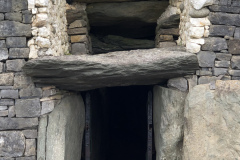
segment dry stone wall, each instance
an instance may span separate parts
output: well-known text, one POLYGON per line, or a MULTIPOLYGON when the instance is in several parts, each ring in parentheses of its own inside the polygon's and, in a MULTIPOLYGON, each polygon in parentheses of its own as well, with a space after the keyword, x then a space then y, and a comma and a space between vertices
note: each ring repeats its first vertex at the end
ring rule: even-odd
POLYGON ((37 141, 39 132, 42 128, 38 128, 39 123, 39 119, 51 113, 59 101, 71 93, 62 91, 53 86, 45 86, 33 83, 31 77, 27 77, 22 71, 23 66, 29 58, 34 58, 44 56, 56 56, 63 55, 68 49, 68 40, 66 20, 65 1, 31 0, 0 0, 0 160, 36 160, 37 152, 37 146, 41 146, 40 142, 37 141))

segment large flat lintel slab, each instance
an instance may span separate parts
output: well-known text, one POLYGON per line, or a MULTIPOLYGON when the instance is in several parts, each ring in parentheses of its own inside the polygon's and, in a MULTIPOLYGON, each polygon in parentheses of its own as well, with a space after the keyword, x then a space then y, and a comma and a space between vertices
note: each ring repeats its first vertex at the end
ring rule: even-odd
POLYGON ((71 90, 82 91, 105 87, 139 85, 146 85, 157 84, 167 79, 186 75, 193 74, 198 68, 198 61, 196 55, 182 51, 182 49, 148 49, 146 50, 137 50, 113 52, 105 54, 95 55, 82 55, 76 56, 72 55, 68 56, 52 57, 46 57, 34 59, 27 62, 23 68, 24 72, 29 76, 33 76, 33 81, 37 83, 54 85, 62 89, 71 90))

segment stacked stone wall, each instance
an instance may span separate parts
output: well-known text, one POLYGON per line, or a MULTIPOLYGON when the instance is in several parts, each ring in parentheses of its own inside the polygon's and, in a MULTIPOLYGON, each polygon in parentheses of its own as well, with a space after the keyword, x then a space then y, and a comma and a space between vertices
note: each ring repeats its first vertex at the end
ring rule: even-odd
POLYGON ((90 27, 89 26, 86 9, 86 4, 82 3, 74 3, 70 5, 68 3, 66 6, 67 12, 68 30, 67 30, 69 38, 70 47, 69 54, 77 55, 86 54, 90 54, 92 51, 91 40, 89 34, 90 27))
POLYGON ((68 48, 68 37, 66 28, 65 1, 57 1, 8 0, 0 0, 0 123, 0 160, 35 160, 37 157, 37 147, 42 143, 37 141, 39 128, 38 127, 40 119, 51 113, 57 104, 66 96, 70 94, 69 92, 59 90, 53 86, 42 85, 33 83, 31 78, 26 76, 22 70, 23 65, 30 59, 48 55, 56 56, 63 55, 68 48))

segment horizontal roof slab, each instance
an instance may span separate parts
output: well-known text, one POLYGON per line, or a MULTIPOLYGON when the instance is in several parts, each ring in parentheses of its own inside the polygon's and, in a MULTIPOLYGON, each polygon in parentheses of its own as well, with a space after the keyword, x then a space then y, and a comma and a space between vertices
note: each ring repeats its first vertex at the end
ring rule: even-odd
POLYGON ((141 85, 145 85, 156 84, 165 80, 176 77, 192 74, 198 69, 198 61, 196 55, 191 53, 188 53, 178 48, 172 48, 170 49, 155 49, 137 50, 113 52, 105 54, 93 55, 82 55, 76 56, 72 55, 68 56, 50 57, 39 58, 28 61, 23 68, 24 72, 29 76, 33 76, 33 81, 37 83, 53 85, 63 89, 81 91, 90 90, 98 88, 118 86, 141 85))

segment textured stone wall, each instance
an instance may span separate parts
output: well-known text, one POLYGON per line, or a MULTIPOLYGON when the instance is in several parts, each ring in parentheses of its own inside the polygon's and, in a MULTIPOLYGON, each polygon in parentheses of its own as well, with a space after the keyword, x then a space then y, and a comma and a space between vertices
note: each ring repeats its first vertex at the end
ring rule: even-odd
POLYGON ((69 47, 67 30, 66 9, 66 0, 28 0, 28 7, 32 14, 32 32, 33 38, 28 41, 28 46, 30 47, 30 51, 29 58, 34 58, 46 56, 60 56, 69 53, 69 47))
POLYGON ((53 111, 57 103, 69 93, 65 91, 61 91, 52 86, 45 86, 33 83, 30 77, 27 77, 22 71, 22 67, 29 58, 33 58, 50 55, 56 56, 64 54, 64 49, 68 50, 68 37, 66 28, 65 1, 61 2, 62 1, 18 0, 0 0, 0 160, 35 160, 37 153, 37 146, 42 146, 40 142, 37 142, 38 132, 42 128, 38 128, 39 122, 39 118, 45 116, 53 111))
POLYGON ((66 6, 67 14, 68 30, 67 30, 69 37, 69 41, 70 45, 69 54, 77 55, 86 54, 90 54, 92 51, 91 40, 89 34, 89 26, 86 9, 86 4, 82 3, 74 3, 70 5, 68 3, 66 6))
POLYGON ((160 48, 176 46, 177 45, 176 40, 178 39, 179 35, 179 31, 180 15, 182 11, 183 1, 184 0, 170 0, 169 2, 170 4, 166 9, 164 13, 158 18, 157 23, 156 33, 155 42, 155 47, 160 48))

